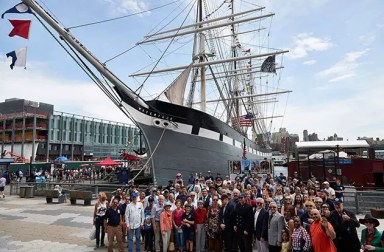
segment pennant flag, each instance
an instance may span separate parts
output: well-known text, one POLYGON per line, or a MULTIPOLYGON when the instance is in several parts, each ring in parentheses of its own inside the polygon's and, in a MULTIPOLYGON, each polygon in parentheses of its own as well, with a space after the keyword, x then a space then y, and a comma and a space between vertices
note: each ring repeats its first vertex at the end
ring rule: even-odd
POLYGON ((3 19, 5 14, 8 13, 15 13, 19 14, 28 13, 32 14, 32 13, 31 9, 27 5, 23 3, 20 3, 16 5, 10 9, 4 12, 1 17, 3 19))
POLYGON ((10 67, 12 70, 14 66, 26 67, 26 61, 27 51, 27 47, 22 47, 15 51, 10 52, 6 54, 7 58, 10 57, 12 58, 12 62, 10 66, 10 67))
POLYGON ((275 62, 275 55, 267 57, 263 63, 262 64, 261 68, 261 72, 267 72, 276 73, 275 62))
POLYGON ((10 32, 9 36, 12 37, 16 35, 21 37, 27 39, 29 38, 29 34, 31 22, 31 20, 9 20, 10 22, 14 27, 12 31, 10 32))
POLYGON ((253 114, 251 118, 249 115, 242 115, 244 116, 237 117, 233 117, 232 120, 232 126, 235 127, 250 127, 254 124, 253 123, 251 119, 253 118, 253 114))
POLYGON ((243 145, 243 154, 242 159, 245 159, 243 160, 247 159, 246 156, 247 152, 245 140, 244 138, 243 145))

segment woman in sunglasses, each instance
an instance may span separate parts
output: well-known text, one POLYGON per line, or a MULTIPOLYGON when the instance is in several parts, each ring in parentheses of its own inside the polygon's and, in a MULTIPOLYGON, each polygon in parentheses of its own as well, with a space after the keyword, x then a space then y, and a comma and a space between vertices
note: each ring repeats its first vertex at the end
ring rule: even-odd
POLYGON ((376 229, 380 225, 379 221, 370 214, 366 214, 364 219, 359 219, 360 223, 366 226, 366 228, 362 230, 361 241, 361 248, 365 251, 363 252, 370 251, 384 251, 384 249, 381 245, 381 232, 376 229))

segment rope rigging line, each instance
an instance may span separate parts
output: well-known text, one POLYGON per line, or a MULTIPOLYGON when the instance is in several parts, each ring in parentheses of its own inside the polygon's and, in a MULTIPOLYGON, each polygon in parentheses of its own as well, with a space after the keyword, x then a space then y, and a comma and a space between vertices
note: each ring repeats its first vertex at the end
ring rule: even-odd
MULTIPOLYGON (((147 161, 140 170, 132 179, 131 181, 134 182, 134 181, 140 174, 143 170, 147 168, 147 165, 152 158, 156 151, 162 139, 166 129, 164 128, 162 133, 157 144, 156 145, 153 151, 152 153, 151 151, 151 156, 149 157, 147 161)), ((153 170, 153 167, 152 168, 153 170)))
MULTIPOLYGON (((124 51, 109 59, 104 62, 105 65, 106 63, 119 57, 133 49, 137 47, 139 45, 135 45, 130 48, 126 50, 124 50, 124 51)), ((173 19, 168 22, 168 24, 164 25, 160 30, 164 28, 167 25, 178 17, 181 13, 178 15, 173 19)), ((155 27, 150 31, 147 33, 150 34, 157 26, 155 27)), ((181 0, 176 0, 176 1, 169 3, 170 4, 180 1, 181 0)), ((157 8, 165 7, 168 4, 164 5, 157 8)), ((160 22, 159 23, 159 24, 163 22, 162 21, 160 22)), ((166 18, 162 19, 165 20, 165 19, 166 18)))
POLYGON ((92 71, 86 64, 73 49, 65 40, 65 42, 72 52, 72 54, 61 42, 50 30, 41 20, 39 17, 34 14, 36 18, 47 31, 54 39, 64 50, 75 62, 88 76, 115 104, 118 104, 116 100, 107 92, 106 91, 104 86, 100 80, 92 71), (77 56, 75 58, 74 54, 75 55, 77 56))
POLYGON ((144 11, 138 12, 133 13, 128 15, 122 16, 115 18, 107 19, 99 21, 97 21, 80 25, 69 27, 67 28, 70 29, 71 29, 83 27, 97 24, 104 23, 112 21, 129 17, 137 15, 140 15, 144 13, 149 12, 154 10, 159 9, 177 2, 181 0, 175 0, 175 1, 150 9, 144 11))
MULTIPOLYGON (((153 67, 150 72, 146 77, 139 88, 134 92, 139 92, 137 93, 139 96, 142 89, 142 88, 146 82, 149 78, 151 74, 156 68, 160 61, 164 56, 173 42, 176 38, 176 36, 174 36, 169 43, 166 48, 163 52, 162 54, 153 67)), ((182 23, 179 27, 179 28, 175 34, 176 35, 178 34, 182 26, 183 26, 187 19, 193 8, 193 4, 192 6, 188 13, 184 19, 182 23)))

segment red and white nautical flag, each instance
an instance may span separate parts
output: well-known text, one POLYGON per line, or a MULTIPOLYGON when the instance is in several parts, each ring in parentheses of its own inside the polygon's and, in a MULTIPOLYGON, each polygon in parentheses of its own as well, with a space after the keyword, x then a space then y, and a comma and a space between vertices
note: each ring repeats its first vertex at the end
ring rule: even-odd
POLYGON ((17 36, 27 39, 29 38, 29 34, 31 22, 31 20, 9 20, 11 24, 12 24, 14 28, 12 30, 9 34, 10 37, 17 36))

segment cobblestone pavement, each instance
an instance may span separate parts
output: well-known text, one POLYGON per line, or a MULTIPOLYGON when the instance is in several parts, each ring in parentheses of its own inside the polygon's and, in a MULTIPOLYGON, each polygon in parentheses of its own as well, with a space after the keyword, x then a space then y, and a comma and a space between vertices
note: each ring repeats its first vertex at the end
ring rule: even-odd
MULTIPOLYGON (((88 237, 90 231, 92 227, 92 220, 93 206, 84 206, 80 204, 73 206, 68 202, 61 204, 46 204, 44 197, 26 198, 21 198, 18 196, 9 196, 9 186, 6 186, 6 198, 0 198, 0 252, 21 251, 35 252, 64 251, 94 251, 95 241, 91 241, 88 237)), ((381 232, 384 228, 384 220, 382 218, 378 228, 381 232)), ((364 225, 358 228, 359 237, 364 225)), ((364 218, 364 215, 358 215, 357 218, 364 218)), ((107 251, 105 248, 96 251, 107 251)))
MULTIPOLYGON (((53 251, 94 251, 95 241, 88 238, 92 225, 93 206, 84 206, 80 204, 73 206, 68 202, 61 204, 47 204, 44 197, 26 198, 21 198, 18 196, 9 196, 9 186, 6 186, 6 197, 0 199, 0 252, 21 251, 38 252, 53 251)), ((99 249, 96 251, 108 251, 105 249, 99 249)))

